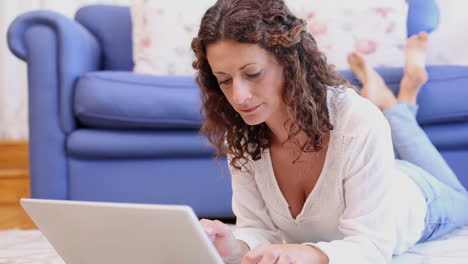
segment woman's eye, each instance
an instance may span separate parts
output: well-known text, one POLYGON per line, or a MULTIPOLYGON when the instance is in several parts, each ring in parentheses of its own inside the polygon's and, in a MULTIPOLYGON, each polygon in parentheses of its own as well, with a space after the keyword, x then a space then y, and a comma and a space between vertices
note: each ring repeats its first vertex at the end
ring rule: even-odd
POLYGON ((220 80, 219 85, 229 84, 227 83, 230 82, 231 79, 226 79, 228 80, 221 81, 220 80))
POLYGON ((262 71, 260 71, 254 74, 248 74, 246 75, 250 78, 255 78, 259 77, 262 73, 262 71))

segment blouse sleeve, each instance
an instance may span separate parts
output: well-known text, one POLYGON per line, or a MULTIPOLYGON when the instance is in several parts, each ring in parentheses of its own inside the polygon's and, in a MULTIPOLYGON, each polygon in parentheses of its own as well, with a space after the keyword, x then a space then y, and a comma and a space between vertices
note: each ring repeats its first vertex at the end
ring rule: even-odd
POLYGON ((343 174, 343 184, 345 204, 345 209, 339 220, 339 230, 345 235, 344 239, 329 242, 305 243, 320 248, 329 258, 329 264, 340 264, 357 263, 364 264, 389 263, 396 245, 395 213, 392 203, 392 198, 394 167, 394 155, 389 124, 378 109, 373 106, 362 112, 350 115, 358 129, 350 129, 353 134, 353 140, 351 144, 351 149, 343 174))
MULTIPOLYGON (((236 222, 236 227, 233 233, 236 238, 245 242, 249 247, 251 249, 260 244, 274 244, 281 243, 281 236, 279 230, 273 223, 271 219, 262 196, 261 195, 254 177, 255 172, 253 166, 250 166, 250 171, 247 171, 244 167, 242 170, 238 170, 229 165, 229 169, 232 177, 232 188, 233 192, 232 207, 237 219, 236 222)), ((249 164, 252 165, 253 162, 249 160, 249 164)), ((227 160, 230 160, 229 155, 227 160)))

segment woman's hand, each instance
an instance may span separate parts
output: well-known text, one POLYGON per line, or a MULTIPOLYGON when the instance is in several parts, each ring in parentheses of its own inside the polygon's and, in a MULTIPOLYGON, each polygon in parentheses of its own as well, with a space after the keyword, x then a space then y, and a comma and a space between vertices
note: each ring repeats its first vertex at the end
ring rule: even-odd
POLYGON ((259 245, 245 255, 242 261, 242 264, 317 264, 328 263, 328 257, 320 250, 312 246, 300 244, 274 244, 272 245, 259 245))
POLYGON ((218 220, 201 219, 200 222, 206 233, 213 243, 219 253, 224 260, 231 260, 235 261, 236 259, 240 260, 246 254, 249 249, 247 245, 243 242, 235 238, 229 226, 225 224, 218 220))

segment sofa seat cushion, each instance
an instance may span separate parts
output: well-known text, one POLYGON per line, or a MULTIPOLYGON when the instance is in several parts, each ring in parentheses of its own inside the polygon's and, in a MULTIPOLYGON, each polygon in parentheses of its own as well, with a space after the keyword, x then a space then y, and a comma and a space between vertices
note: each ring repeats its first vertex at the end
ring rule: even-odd
MULTIPOLYGON (((418 97, 419 111, 417 117, 418 122, 422 125, 436 124, 453 123, 468 121, 468 104, 464 98, 468 98, 468 66, 428 66, 427 70, 429 74, 429 80, 421 89, 418 97)), ((389 87, 397 95, 399 87, 403 74, 403 68, 384 67, 376 69, 382 76, 389 87)), ((343 75, 354 84, 358 84, 356 78, 348 71, 342 71, 343 75)))
POLYGON ((468 121, 462 122, 443 124, 423 125, 422 127, 433 144, 440 150, 468 150, 468 137, 465 135, 468 135, 468 121))
POLYGON ((168 131, 170 130, 156 132, 152 131, 112 130, 79 129, 72 133, 67 140, 67 154, 73 157, 82 158, 104 159, 121 158, 129 159, 134 158, 148 158, 201 157, 213 157, 215 153, 215 149, 211 146, 206 138, 202 136, 196 131, 168 131))
POLYGON ((200 106, 199 89, 193 77, 156 76, 137 74, 130 72, 103 71, 89 73, 80 78, 76 86, 74 105, 75 114, 83 126, 97 128, 114 128, 131 129, 154 128, 186 128, 197 129, 202 125, 199 113, 200 106))

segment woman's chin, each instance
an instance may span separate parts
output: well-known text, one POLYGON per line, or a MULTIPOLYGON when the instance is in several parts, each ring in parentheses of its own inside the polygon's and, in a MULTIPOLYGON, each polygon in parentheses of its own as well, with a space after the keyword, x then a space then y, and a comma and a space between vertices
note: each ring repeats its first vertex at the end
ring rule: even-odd
POLYGON ((243 119, 245 123, 251 126, 259 125, 260 124, 264 122, 266 120, 257 117, 249 116, 242 116, 243 119))

